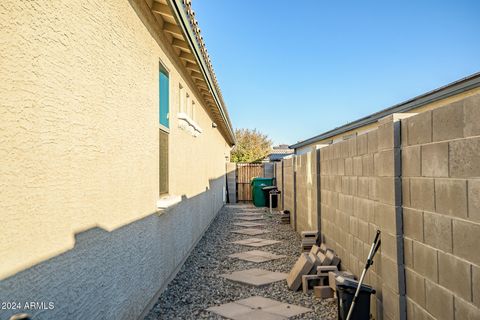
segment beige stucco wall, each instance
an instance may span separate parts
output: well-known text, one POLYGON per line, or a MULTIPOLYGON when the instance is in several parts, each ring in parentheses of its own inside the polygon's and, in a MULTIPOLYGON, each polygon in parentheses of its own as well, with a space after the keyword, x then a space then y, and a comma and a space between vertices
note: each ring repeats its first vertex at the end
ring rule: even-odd
MULTIPOLYGON (((221 134, 211 125, 212 121, 194 88, 160 38, 151 34, 135 1, 51 1, 29 2, 8 0, 0 2, 0 94, 2 98, 0 110, 0 215, 0 285, 5 299, 16 295, 25 299, 37 279, 29 275, 32 266, 48 264, 38 276, 53 277, 63 272, 85 272, 63 283, 44 282, 42 291, 52 299, 70 296, 67 292, 49 287, 56 285, 67 291, 89 277, 88 273, 125 255, 124 277, 137 279, 131 283, 112 277, 109 283, 124 293, 125 310, 112 311, 112 318, 131 318, 137 316, 148 301, 165 283, 214 216, 223 203, 225 160, 230 148, 221 134), (176 209, 163 215, 156 215, 159 185, 158 170, 158 72, 159 60, 170 70, 170 193, 187 197, 176 209), (178 86, 180 82, 193 97, 197 106, 196 121, 204 131, 197 138, 178 127, 177 114, 179 101, 178 86), (79 250, 74 250, 76 234, 91 230, 101 230, 106 232, 101 241, 95 236, 79 250), (145 292, 130 298, 125 286, 137 285, 145 292), (148 252, 141 252, 142 244, 163 241, 148 252), (101 261, 88 259, 95 250, 104 257, 101 261), (130 275, 136 264, 142 267, 141 274, 130 275), (161 256, 152 261, 143 254, 161 256), (80 260, 87 267, 75 269, 80 260), (140 304, 127 311, 128 303, 140 304), (160 265, 163 259, 172 259, 167 265, 160 265), (57 257, 62 262, 54 268, 57 257), (145 281, 142 274, 156 284, 145 281), (113 253, 108 249, 118 245, 113 253)), ((74 294, 92 309, 110 294, 109 304, 120 303, 109 290, 102 291, 103 297, 96 296, 84 288, 74 294)), ((82 307, 63 305, 63 311, 82 307)))
MULTIPOLYGON (((294 151, 297 154, 302 154, 309 151, 313 148, 320 144, 327 144, 334 140, 342 139, 342 137, 348 137, 354 135, 359 135, 367 132, 373 130, 378 127, 378 122, 374 122, 376 123, 369 124, 356 129, 344 132, 338 135, 333 136, 323 140, 319 140, 310 144, 300 147, 294 151)), ((432 110, 475 95, 480 93, 480 88, 475 88, 470 90, 451 96, 447 98, 423 105, 417 108, 410 110, 409 113, 420 113, 425 111, 432 110)))

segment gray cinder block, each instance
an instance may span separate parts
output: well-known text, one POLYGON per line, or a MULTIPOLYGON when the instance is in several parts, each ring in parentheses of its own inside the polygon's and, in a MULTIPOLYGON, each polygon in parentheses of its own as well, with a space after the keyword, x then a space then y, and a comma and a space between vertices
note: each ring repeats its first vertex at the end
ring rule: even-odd
POLYGON ((447 252, 452 252, 452 234, 451 219, 442 215, 428 212, 424 212, 424 229, 425 243, 434 247, 443 250, 447 252))
POLYGON ((420 275, 409 269, 405 269, 406 283, 406 292, 407 296, 413 300, 422 307, 425 308, 425 281, 424 277, 420 275))
POLYGON ((433 121, 433 141, 438 141, 454 139, 463 137, 464 120, 463 101, 458 101, 446 106, 436 109, 432 111, 433 121))
POLYGON ((426 307, 427 311, 433 315, 438 319, 453 319, 454 315, 453 310, 453 297, 452 293, 439 286, 431 281, 427 280, 426 283, 426 307))
POLYGON ((434 180, 427 178, 411 178, 410 181, 410 190, 411 203, 412 207, 418 209, 431 211, 435 211, 435 197, 434 180))
POLYGON ((437 253, 435 249, 429 247, 414 240, 413 245, 413 259, 414 269, 423 276, 435 282, 439 281, 438 280, 437 274, 438 272, 437 253))
POLYGON ((448 177, 448 153, 449 151, 448 142, 439 143, 426 145, 421 147, 421 168, 422 176, 433 177, 448 177))
POLYGON ((438 253, 439 284, 452 291, 458 296, 466 300, 470 301, 471 297, 471 289, 472 281, 471 277, 470 264, 462 260, 458 259, 452 255, 441 252, 438 253))
POLYGON ((455 219, 453 221, 453 253, 458 256, 472 262, 477 265, 480 265, 480 225, 455 219))
POLYGON ((435 182, 436 211, 440 213, 465 218, 467 217, 467 184, 466 180, 448 179, 436 179, 435 182))
POLYGON ((408 136, 408 145, 412 145, 428 143, 432 141, 432 111, 427 111, 418 114, 405 120, 407 124, 408 136))
POLYGON ((421 161, 420 154, 421 156, 420 150, 421 150, 420 146, 413 146, 411 147, 407 147, 402 149, 401 153, 402 157, 402 172, 403 176, 412 177, 410 176, 416 177, 421 176, 421 161))
POLYGON ((314 294, 316 298, 320 298, 323 299, 328 298, 332 298, 334 297, 334 293, 332 289, 328 286, 315 286, 314 289, 314 294))
POLYGON ((309 274, 314 265, 314 262, 308 254, 302 253, 290 272, 287 278, 287 285, 290 290, 296 291, 300 288, 302 279, 302 275, 306 275, 309 274))
POLYGON ((466 137, 480 135, 480 96, 479 94, 469 97, 464 100, 464 117, 465 121, 464 126, 464 136, 466 137))
POLYGON ((467 178, 480 176, 480 137, 472 138, 452 141, 449 142, 449 167, 450 177, 465 177, 467 178))

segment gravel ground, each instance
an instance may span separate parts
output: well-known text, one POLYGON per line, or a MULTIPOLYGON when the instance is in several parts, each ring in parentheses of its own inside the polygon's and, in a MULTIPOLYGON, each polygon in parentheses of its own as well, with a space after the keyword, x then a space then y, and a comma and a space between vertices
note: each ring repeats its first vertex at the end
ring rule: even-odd
POLYGON ((206 308, 257 295, 296 305, 312 308, 314 312, 303 314, 289 319, 336 319, 336 302, 332 299, 322 300, 314 298, 313 293, 305 294, 301 291, 295 292, 288 290, 285 281, 281 281, 259 288, 232 282, 222 278, 217 275, 252 268, 259 268, 288 273, 300 254, 300 236, 291 229, 290 225, 283 225, 279 223, 279 217, 269 215, 266 210, 252 207, 235 205, 224 207, 211 225, 173 281, 168 285, 167 289, 160 297, 158 301, 144 320, 163 319, 225 319, 205 310, 206 308), (251 236, 231 233, 230 230, 242 228, 231 224, 242 220, 233 219, 239 211, 252 211, 265 212, 265 220, 259 222, 267 224, 263 227, 272 232, 253 237, 278 240, 283 242, 273 245, 257 248, 229 243, 233 241, 249 238, 251 236), (226 257, 231 254, 250 250, 262 250, 288 256, 271 262, 254 263, 226 257))

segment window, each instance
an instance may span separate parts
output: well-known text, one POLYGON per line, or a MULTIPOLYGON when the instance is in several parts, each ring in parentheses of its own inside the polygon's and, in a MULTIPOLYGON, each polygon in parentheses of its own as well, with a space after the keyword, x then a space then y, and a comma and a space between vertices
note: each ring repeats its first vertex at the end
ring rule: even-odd
POLYGON ((185 113, 188 117, 189 115, 191 103, 191 100, 189 95, 187 92, 186 96, 185 109, 185 113))
POLYGON ((159 116, 159 123, 166 128, 169 128, 169 79, 167 71, 164 68, 160 67, 159 78, 159 116))
POLYGON ((169 80, 168 73, 164 67, 160 64, 159 77, 159 195, 167 194, 169 190, 168 185, 168 175, 169 139, 168 129, 169 127, 169 80))
POLYGON ((169 190, 168 185, 169 180, 168 177, 168 133, 160 129, 159 132, 159 194, 162 195, 167 194, 169 190))

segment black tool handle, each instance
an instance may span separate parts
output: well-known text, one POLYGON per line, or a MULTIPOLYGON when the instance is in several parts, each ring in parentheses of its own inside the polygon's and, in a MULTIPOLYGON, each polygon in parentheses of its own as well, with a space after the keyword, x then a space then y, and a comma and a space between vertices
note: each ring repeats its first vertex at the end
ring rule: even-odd
POLYGON ((379 239, 381 232, 380 230, 377 230, 374 241, 374 243, 378 243, 377 242, 379 239))
POLYGON ((375 255, 377 251, 380 246, 381 242, 380 236, 381 232, 380 230, 377 230, 374 241, 372 245, 373 246, 373 250, 371 252, 371 256, 368 257, 366 262, 365 269, 368 269, 373 263, 373 258, 375 255))

